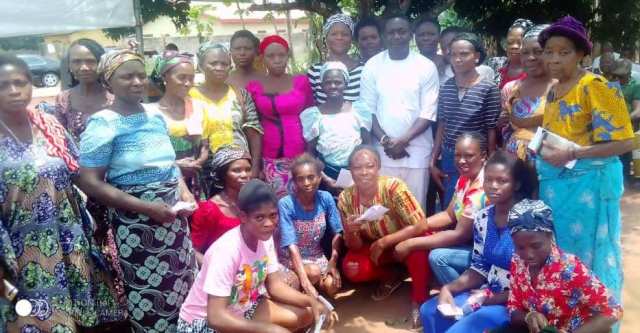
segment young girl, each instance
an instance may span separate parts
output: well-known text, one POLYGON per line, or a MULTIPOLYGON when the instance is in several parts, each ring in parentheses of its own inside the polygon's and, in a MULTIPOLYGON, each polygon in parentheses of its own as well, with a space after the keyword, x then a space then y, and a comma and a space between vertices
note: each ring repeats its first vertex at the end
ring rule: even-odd
POLYGON ((241 190, 238 196, 238 207, 240 211, 241 225, 229 231, 216 241, 205 253, 204 262, 194 284, 181 309, 177 333, 248 332, 260 332, 281 333, 301 330, 311 325, 326 309, 313 295, 305 295, 293 289, 272 274, 278 271, 277 260, 272 235, 278 224, 277 198, 268 184, 255 179, 248 182, 241 190))
POLYGON ((349 156, 355 147, 363 143, 368 143, 368 132, 371 128, 371 115, 357 107, 357 103, 352 105, 352 103, 344 100, 344 92, 349 81, 349 72, 346 66, 340 62, 327 62, 322 67, 320 73, 321 86, 325 96, 325 102, 321 105, 308 108, 300 115, 307 152, 320 158, 325 164, 323 177, 327 185, 331 186, 335 183, 341 168, 347 169, 349 156))
POLYGON ((479 211, 475 216, 473 226, 473 252, 471 256, 471 266, 458 278, 442 287, 439 296, 428 301, 421 308, 421 317, 425 331, 436 333, 445 332, 449 333, 460 332, 479 332, 509 323, 509 317, 506 309, 509 287, 509 270, 514 248, 507 226, 509 211, 516 202, 524 198, 530 198, 536 187, 535 174, 523 161, 503 151, 498 151, 488 161, 484 169, 484 179, 483 188, 492 205, 479 211), (459 320, 444 316, 436 309, 440 305, 448 304, 463 307, 476 292, 486 298, 482 301, 469 302, 471 311, 459 320), (475 288, 480 291, 472 292, 475 288))
POLYGON ((321 178, 322 164, 309 154, 304 154, 294 160, 291 171, 294 183, 294 192, 279 200, 280 230, 279 258, 290 278, 298 281, 303 290, 310 295, 317 295, 316 286, 332 297, 341 287, 341 278, 337 268, 338 252, 341 240, 342 227, 339 214, 332 195, 325 191, 318 190, 321 178), (331 256, 328 261, 323 251, 322 241, 327 230, 333 235, 331 256))

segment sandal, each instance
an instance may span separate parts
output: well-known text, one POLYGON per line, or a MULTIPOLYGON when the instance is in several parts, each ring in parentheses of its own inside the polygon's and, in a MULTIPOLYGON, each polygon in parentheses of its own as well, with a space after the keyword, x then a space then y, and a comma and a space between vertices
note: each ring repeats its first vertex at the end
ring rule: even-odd
POLYGON ((375 301, 381 301, 387 298, 395 292, 402 284, 402 280, 398 279, 397 281, 385 282, 380 284, 376 290, 370 297, 375 301))

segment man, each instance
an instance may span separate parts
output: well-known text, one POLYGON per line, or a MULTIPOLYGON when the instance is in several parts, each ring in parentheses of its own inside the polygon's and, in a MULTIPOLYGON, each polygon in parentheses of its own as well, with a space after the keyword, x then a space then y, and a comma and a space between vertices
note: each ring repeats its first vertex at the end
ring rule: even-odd
POLYGON ((360 56, 360 61, 365 64, 370 58, 381 52, 384 48, 381 37, 381 28, 377 18, 375 17, 364 17, 356 25, 354 31, 354 39, 358 48, 360 56))
POLYGON ((377 146, 381 156, 381 174, 402 179, 409 187, 424 210, 429 179, 428 167, 433 143, 431 124, 436 120, 437 99, 439 86, 438 72, 433 62, 410 49, 412 31, 409 19, 402 15, 392 15, 386 20, 383 30, 383 36, 388 49, 371 58, 366 64, 363 70, 359 103, 373 113, 373 123, 372 134, 379 144, 377 146))
POLYGON ((601 63, 602 55, 609 54, 613 55, 613 60, 617 60, 620 58, 620 54, 614 51, 612 43, 607 41, 603 43, 602 48, 601 56, 595 57, 592 63, 592 71, 597 74, 601 74, 601 63))

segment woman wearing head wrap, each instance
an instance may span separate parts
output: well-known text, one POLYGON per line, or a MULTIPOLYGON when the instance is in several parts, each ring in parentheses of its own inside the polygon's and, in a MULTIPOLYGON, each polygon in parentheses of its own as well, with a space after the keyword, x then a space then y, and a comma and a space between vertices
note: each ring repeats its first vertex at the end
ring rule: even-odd
POLYGON ((225 145, 218 149, 211 159, 212 181, 212 191, 214 195, 207 200, 199 202, 198 207, 192 217, 191 227, 193 244, 199 263, 201 264, 203 255, 211 244, 227 231, 235 227, 240 223, 237 205, 238 194, 243 185, 248 182, 251 177, 251 158, 245 150, 236 146, 225 145))
POLYGON ((496 57, 489 59, 487 65, 491 67, 494 70, 495 74, 494 80, 500 89, 507 83, 511 81, 525 78, 526 74, 523 70, 520 56, 523 36, 526 31, 533 26, 533 22, 527 19, 519 19, 515 20, 508 30, 506 38, 506 57, 496 57))
POLYGON ((326 185, 333 186, 341 169, 348 169, 348 158, 355 147, 364 142, 369 143, 368 132, 371 127, 371 115, 359 108, 353 107, 352 103, 344 100, 344 92, 349 81, 348 68, 341 62, 326 62, 321 69, 320 74, 322 89, 326 97, 326 103, 306 109, 300 116, 303 128, 303 135, 307 144, 307 151, 323 160, 325 165, 324 174, 326 185))
POLYGON ((21 313, 19 317, 11 304, 5 298, 4 288, 0 287, 0 332, 50 332, 55 331, 73 333, 111 328, 117 331, 128 327, 111 327, 114 322, 126 320, 127 304, 114 289, 114 277, 109 272, 94 236, 93 221, 87 213, 81 196, 74 185, 79 172, 77 147, 71 136, 52 115, 30 108, 33 84, 27 63, 13 55, 2 53, 0 57, 0 188, 0 263, 3 279, 17 287, 17 304, 25 303, 34 309, 33 315, 21 313))
MULTIPOLYGON (((352 44, 352 39, 354 27, 353 22, 350 16, 343 14, 335 14, 327 19, 323 27, 323 34, 328 53, 326 61, 342 62, 348 69, 349 79, 345 88, 344 95, 344 99, 351 102, 355 101, 359 98, 360 84, 360 77, 364 64, 353 58, 348 54, 352 44)), ((325 93, 322 89, 322 81, 320 77, 320 72, 324 63, 320 62, 315 64, 310 67, 307 73, 312 86, 315 99, 318 104, 323 104, 327 97, 325 93)))
POLYGON ((544 141, 536 165, 540 180, 540 196, 553 210, 558 243, 560 247, 576 255, 589 266, 605 285, 619 298, 622 286, 622 266, 620 242, 621 225, 620 202, 623 191, 622 166, 618 156, 632 149, 634 136, 625 102, 618 85, 609 83, 606 79, 581 69, 578 65, 583 56, 591 52, 591 44, 583 24, 569 16, 559 20, 543 31, 538 38, 544 50, 545 65, 557 83, 552 86, 548 95, 543 118, 543 128, 578 145, 560 145, 557 140, 544 141), (567 163, 576 160, 576 164, 571 168, 564 167, 567 163))
POLYGON ((507 118, 511 127, 509 137, 505 144, 506 150, 521 159, 528 160, 527 147, 537 129, 541 125, 546 103, 546 98, 553 81, 544 63, 543 50, 538 41, 538 35, 549 25, 536 25, 525 32, 523 39, 523 44, 520 57, 524 71, 527 75, 524 79, 515 80, 506 84, 502 90, 503 117, 507 118))
POLYGON ((511 318, 510 328, 498 332, 543 332, 610 332, 611 327, 622 317, 622 309, 618 301, 580 259, 572 254, 566 253, 559 248, 554 239, 554 233, 560 223, 552 216, 552 210, 541 201, 525 199, 514 206, 509 213, 509 227, 515 250, 511 266, 511 288, 507 305, 511 318))
POLYGON ((196 267, 186 216, 190 215, 190 211, 175 212, 172 208, 179 200, 195 204, 195 200, 185 184, 175 163, 175 155, 164 118, 160 112, 141 104, 147 79, 142 56, 128 50, 119 50, 104 54, 97 69, 102 81, 115 98, 112 106, 96 113, 89 118, 86 130, 81 134, 79 187, 88 195, 109 207, 109 222, 115 230, 120 264, 124 272, 125 286, 133 328, 137 332, 148 332, 152 330, 172 332, 176 327, 180 305, 194 279, 196 267), (174 290, 176 286, 184 286, 179 290, 174 290))
MULTIPOLYGON (((205 78, 204 83, 191 89, 189 93, 192 103, 194 113, 203 113, 202 138, 208 142, 210 156, 222 146, 227 145, 236 145, 249 152, 254 161, 260 161, 262 157, 262 143, 261 138, 263 133, 254 102, 247 90, 243 88, 237 88, 226 83, 231 69, 231 56, 227 48, 221 44, 208 42, 200 46, 197 56, 199 68, 203 71, 205 78)), ((258 177, 261 171, 259 163, 255 163, 252 170, 252 177, 258 177)), ((204 175, 210 175, 212 170, 205 170, 204 175)), ((210 197, 212 193, 207 189, 206 197, 210 197)), ((206 163, 205 169, 209 167, 210 163, 206 163)), ((209 178, 206 183, 210 182, 209 178)))
POLYGON ((259 58, 259 48, 260 40, 251 32, 247 30, 239 30, 234 33, 230 40, 230 50, 234 65, 234 70, 232 70, 226 82, 238 88, 245 88, 249 81, 261 79, 265 74, 265 70, 259 58))
POLYGON ((190 190, 196 197, 200 197, 201 191, 205 186, 201 183, 200 171, 208 156, 209 149, 207 140, 201 140, 203 131, 203 110, 199 109, 194 110, 192 102, 188 94, 193 85, 195 72, 191 57, 170 50, 165 52, 158 58, 150 78, 165 92, 158 103, 148 104, 149 107, 158 109, 165 119, 172 145, 176 154, 176 163, 180 169, 190 190))
POLYGON ((287 186, 290 176, 289 166, 294 158, 304 152, 305 144, 302 134, 300 115, 305 109, 314 104, 312 90, 306 75, 291 75, 287 73, 287 68, 289 56, 289 46, 286 40, 276 34, 264 38, 259 46, 268 74, 262 79, 249 82, 247 89, 251 95, 260 115, 260 122, 264 131, 262 144, 263 150, 263 171, 266 181, 273 186, 277 195, 281 197, 287 194, 287 186))
POLYGON ((477 65, 483 62, 486 55, 482 42, 477 35, 470 33, 460 33, 452 41, 450 45, 450 61, 456 75, 444 83, 439 90, 438 107, 438 128, 431 158, 431 175, 436 185, 444 189, 445 193, 443 200, 445 207, 451 201, 459 174, 454 164, 454 155, 457 138, 464 132, 476 132, 483 136, 488 143, 488 156, 496 149, 496 122, 500 112, 500 93, 494 82, 481 76, 478 71, 477 65))

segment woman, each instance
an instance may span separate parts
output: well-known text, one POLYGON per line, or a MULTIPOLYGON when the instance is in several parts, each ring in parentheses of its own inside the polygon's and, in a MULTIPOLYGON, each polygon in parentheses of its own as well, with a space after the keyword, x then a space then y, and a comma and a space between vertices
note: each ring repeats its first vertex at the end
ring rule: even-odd
POLYGON ((417 21, 414 25, 415 42, 421 54, 433 61, 438 69, 439 76, 442 77, 447 64, 443 55, 438 54, 438 44, 440 40, 440 32, 441 28, 437 18, 426 16, 424 16, 417 21))
POLYGON ((552 77, 559 81, 549 91, 543 119, 543 128, 580 146, 569 148, 561 147, 549 142, 543 143, 541 158, 535 159, 540 182, 540 196, 553 210, 558 245, 563 249, 578 256, 598 277, 619 300, 622 287, 622 266, 620 242, 621 224, 620 201, 623 191, 622 167, 618 156, 632 149, 634 136, 625 102, 616 85, 611 85, 601 77, 585 71, 578 66, 583 56, 591 52, 591 45, 584 26, 572 17, 564 17, 540 33, 539 41, 544 50, 544 61, 552 77), (565 163, 577 159, 576 165, 571 169, 564 167, 565 163))
POLYGON ((159 110, 165 120, 173 148, 176 154, 176 163, 180 169, 190 190, 198 198, 203 187, 200 172, 208 156, 208 140, 201 140, 203 132, 203 115, 200 109, 194 112, 192 102, 188 95, 189 91, 193 86, 195 72, 191 57, 172 51, 165 51, 163 55, 159 57, 151 77, 164 92, 159 102, 148 105, 159 110))
POLYGON ((102 81, 115 96, 114 102, 110 108, 98 112, 89 119, 86 129, 81 136, 80 175, 80 185, 84 192, 109 207, 109 222, 115 229, 120 262, 124 272, 125 284, 132 324, 136 332, 160 331, 175 332, 180 305, 194 279, 196 264, 186 219, 187 212, 181 210, 179 219, 171 207, 179 201, 195 203, 175 164, 175 154, 172 147, 164 118, 160 113, 141 104, 147 79, 142 57, 130 50, 116 50, 102 57, 98 69, 102 81))
POLYGON ((439 90, 438 107, 439 119, 430 168, 432 177, 438 186, 445 189, 444 205, 448 205, 453 195, 457 179, 459 175, 454 164, 454 149, 459 135, 464 132, 476 132, 481 134, 488 143, 488 151, 489 155, 496 149, 496 122, 500 112, 500 92, 494 83, 482 77, 475 67, 485 59, 485 52, 481 42, 477 35, 469 33, 461 33, 454 38, 451 44, 451 61, 456 76, 448 80, 439 90))
POLYGON ((488 66, 494 70, 495 74, 494 80, 496 84, 501 90, 509 81, 524 79, 527 75, 523 68, 521 60, 521 50, 524 33, 534 25, 530 20, 520 18, 520 19, 515 20, 508 30, 506 40, 506 47, 507 57, 496 57, 489 59, 488 66))
POLYGON ((505 145, 506 150, 521 159, 528 160, 527 147, 537 129, 541 125, 546 103, 546 98, 553 81, 543 61, 543 50, 538 41, 538 35, 549 25, 537 25, 528 30, 524 35, 521 55, 524 71, 527 75, 524 79, 512 81, 506 84, 502 90, 502 101, 513 132, 510 136, 505 145))
POLYGON ((237 88, 245 88, 248 83, 253 80, 258 80, 264 77, 264 68, 259 68, 256 63, 256 59, 258 55, 258 49, 260 41, 253 33, 247 30, 239 30, 234 33, 230 40, 230 47, 231 55, 235 68, 228 76, 227 83, 237 88))
POLYGON ((247 183, 251 176, 251 158, 245 150, 234 146, 222 146, 214 155, 211 162, 211 167, 213 171, 213 195, 209 200, 198 202, 198 208, 192 216, 191 229, 191 235, 198 262, 202 264, 203 255, 212 243, 229 230, 240 224, 239 213, 237 206, 238 194, 243 185, 247 183))
POLYGON ((514 207, 509 214, 509 227, 515 250, 511 266, 511 289, 508 301, 508 308, 511 318, 510 326, 520 332, 547 332, 609 332, 614 324, 622 318, 622 308, 616 299, 591 271, 576 256, 566 253, 559 248, 554 239, 554 231, 558 228, 553 222, 551 209, 541 201, 523 200, 514 207))
POLYGON ((375 17, 369 16, 371 17, 365 17, 359 20, 354 29, 354 37, 356 45, 358 49, 359 57, 359 62, 363 64, 367 62, 372 57, 384 50, 384 47, 382 39, 382 28, 378 19, 375 17))
POLYGON ((58 120, 70 133, 76 142, 79 142, 80 134, 84 131, 88 118, 93 114, 98 111, 108 107, 113 101, 113 95, 98 81, 97 66, 101 57, 105 52, 101 45, 93 40, 83 38, 75 41, 71 44, 63 61, 67 62, 71 78, 71 88, 63 91, 58 94, 56 98, 55 109, 55 115, 58 120))
POLYGON ((112 278, 106 269, 100 250, 93 238, 93 224, 73 183, 78 174, 77 149, 71 136, 53 116, 28 108, 32 94, 32 78, 26 63, 13 55, 0 54, 0 266, 5 270, 4 277, 20 290, 16 300, 27 300, 35 309, 30 316, 17 316, 12 306, 1 310, 9 312, 0 316, 9 321, 0 323, 2 329, 7 325, 7 332, 48 331, 80 332, 110 323, 126 319, 126 305, 118 303, 114 295, 112 278))
POLYGON ((344 237, 347 251, 342 264, 342 272, 348 280, 355 283, 375 281, 380 282, 372 297, 375 301, 386 300, 401 284, 403 279, 396 265, 403 262, 412 280, 412 289, 411 296, 412 306, 411 315, 412 325, 417 328, 419 324, 419 307, 427 298, 427 291, 429 280, 429 270, 424 264, 427 260, 426 251, 409 252, 400 260, 395 260, 392 255, 394 247, 403 240, 404 230, 419 224, 424 224, 425 216, 420 205, 408 189, 407 185, 399 179, 380 175, 380 157, 376 148, 370 146, 362 145, 355 148, 349 159, 349 164, 353 177, 354 185, 344 190, 339 196, 338 203, 344 230, 344 237), (375 205, 380 205, 389 209, 382 218, 370 221, 357 220, 366 210, 375 205))
POLYGON ((348 158, 354 148, 364 142, 369 143, 368 131, 371 127, 371 117, 364 111, 353 106, 351 102, 345 101, 344 92, 349 80, 348 68, 340 62, 326 62, 320 72, 320 78, 322 82, 322 90, 326 97, 325 103, 318 106, 314 106, 307 109, 300 115, 307 152, 319 157, 324 163, 323 177, 328 185, 334 185, 341 169, 348 169, 348 158))
MULTIPOLYGON (((354 30, 352 18, 344 14, 335 14, 327 19, 323 27, 323 34, 328 52, 327 61, 335 61, 343 63, 348 69, 349 79, 344 94, 344 99, 348 101, 353 102, 358 99, 360 90, 360 78, 364 63, 352 58, 348 53, 352 44, 352 38, 354 30)), ((324 63, 316 63, 310 67, 307 73, 317 104, 324 104, 327 98, 326 94, 322 89, 322 80, 319 74, 324 63)))
POLYGON ((430 250, 429 261, 433 273, 441 284, 446 284, 455 280, 469 267, 472 253, 473 220, 475 215, 489 203, 483 188, 484 176, 484 164, 487 158, 486 147, 486 142, 482 136, 473 132, 466 132, 459 137, 455 147, 455 164, 460 173, 453 197, 446 210, 429 217, 425 223, 406 230, 404 237, 405 241, 399 243, 395 249, 395 257, 402 260, 409 252, 419 250, 430 250), (428 232, 442 230, 434 234, 425 236, 428 232))
POLYGON ((247 87, 257 107, 264 133, 262 145, 263 149, 263 170, 266 181, 273 186, 279 198, 287 194, 287 186, 290 176, 290 167, 292 159, 304 152, 305 148, 300 117, 300 113, 313 104, 313 95, 309 81, 305 75, 291 75, 286 72, 289 55, 289 45, 281 36, 273 35, 264 38, 261 42, 259 49, 265 63, 267 74, 263 79, 250 82, 247 87))
MULTIPOLYGON (((260 161, 262 157, 262 130, 254 102, 248 92, 243 88, 237 89, 226 83, 231 67, 231 56, 226 47, 221 44, 205 43, 198 50, 199 68, 204 72, 205 80, 203 84, 190 90, 189 95, 192 101, 194 112, 202 112, 204 116, 203 127, 203 138, 208 141, 211 155, 224 145, 236 145, 249 152, 253 161, 260 161)), ((258 177, 261 171, 259 163, 255 163, 252 167, 252 177, 258 177)), ((211 170, 205 170, 205 174, 211 174, 211 170)), ((211 197, 213 193, 207 193, 207 197, 211 197)))
POLYGON ((338 211, 332 195, 328 192, 318 190, 321 179, 322 169, 322 163, 309 154, 304 154, 295 159, 291 169, 294 186, 294 192, 279 200, 278 206, 279 212, 279 259, 293 285, 299 285, 307 295, 318 296, 317 287, 332 298, 341 287, 341 279, 337 266, 343 231, 338 211), (326 233, 332 238, 331 256, 328 261, 324 253, 322 243, 326 233))
POLYGON ((463 333, 482 332, 488 329, 507 324, 509 320, 506 304, 510 288, 509 271, 514 248, 509 231, 507 227, 509 211, 515 203, 524 198, 530 198, 536 189, 535 174, 524 162, 503 151, 498 151, 488 160, 484 170, 484 178, 483 189, 492 204, 477 213, 473 223, 473 253, 470 267, 458 278, 442 287, 438 296, 425 303, 421 308, 421 317, 425 331, 433 333, 445 332, 450 333, 459 332, 463 333), (447 304, 464 309, 466 315, 457 321, 450 317, 445 317, 436 308, 447 304))

